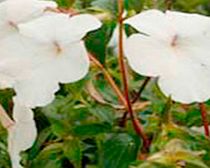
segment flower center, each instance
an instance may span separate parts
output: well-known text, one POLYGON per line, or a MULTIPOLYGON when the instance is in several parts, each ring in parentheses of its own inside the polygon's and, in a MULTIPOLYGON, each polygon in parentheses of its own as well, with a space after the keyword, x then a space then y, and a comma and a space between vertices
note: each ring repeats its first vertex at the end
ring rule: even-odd
POLYGON ((15 29, 18 30, 18 28, 17 24, 12 21, 8 21, 9 26, 10 26, 15 29))
POLYGON ((173 37, 170 45, 173 47, 175 47, 177 45, 178 35, 174 35, 173 37))
POLYGON ((53 44, 55 48, 56 52, 57 56, 58 55, 62 52, 62 48, 61 47, 58 43, 58 42, 55 41, 53 44))

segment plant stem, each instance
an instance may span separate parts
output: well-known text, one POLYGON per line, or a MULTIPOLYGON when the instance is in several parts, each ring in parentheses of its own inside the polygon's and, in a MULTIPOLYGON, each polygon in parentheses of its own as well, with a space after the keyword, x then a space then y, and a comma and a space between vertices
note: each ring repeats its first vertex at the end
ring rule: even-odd
POLYGON ((134 112, 133 111, 131 102, 129 97, 129 93, 127 76, 125 64, 124 60, 123 47, 123 19, 124 5, 124 1, 122 0, 118 0, 118 5, 119 15, 118 19, 119 29, 119 58, 118 56, 120 68, 122 76, 122 80, 124 87, 124 94, 127 104, 128 109, 127 109, 132 121, 132 123, 137 134, 143 139, 144 146, 147 150, 149 146, 149 140, 145 133, 144 134, 143 128, 136 116, 134 112))
POLYGON ((92 62, 98 67, 101 69, 105 77, 112 88, 114 92, 115 92, 122 104, 126 107, 127 107, 127 104, 126 99, 125 99, 123 94, 119 88, 116 84, 111 75, 110 74, 100 62, 91 54, 89 54, 89 57, 92 62))
MULTIPOLYGON (((143 91, 149 82, 151 78, 149 77, 148 76, 140 87, 139 91, 138 92, 135 96, 131 101, 132 105, 134 103, 140 98, 143 91)), ((125 112, 121 120, 121 125, 122 127, 126 125, 127 118, 128 112, 125 112)))
POLYGON ((210 134, 209 128, 207 116, 207 112, 206 107, 204 103, 199 103, 199 107, 201 112, 202 119, 205 132, 205 134, 208 138, 210 134))
POLYGON ((135 97, 133 98, 132 103, 134 103, 140 98, 143 91, 149 82, 151 78, 149 77, 147 77, 144 81, 139 90, 135 97))
POLYGON ((1 105, 0 106, 0 121, 2 125, 5 129, 9 129, 13 124, 14 126, 14 122, 9 116, 1 105))

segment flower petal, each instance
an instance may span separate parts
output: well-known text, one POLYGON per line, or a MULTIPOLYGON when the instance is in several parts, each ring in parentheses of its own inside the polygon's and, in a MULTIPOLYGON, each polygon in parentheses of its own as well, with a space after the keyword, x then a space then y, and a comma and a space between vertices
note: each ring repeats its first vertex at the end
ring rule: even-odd
POLYGON ((51 72, 49 71, 52 69, 47 70, 46 68, 45 70, 47 71, 41 71, 44 69, 38 69, 33 71, 32 70, 31 74, 28 74, 27 78, 17 81, 14 87, 15 90, 17 95, 17 99, 19 100, 21 104, 25 104, 28 107, 35 108, 33 107, 40 106, 44 106, 50 103, 54 98, 54 94, 59 88, 58 83, 51 72))
MULTIPOLYGON (((31 71, 31 73, 26 74, 27 78, 22 79, 15 84, 15 90, 17 94, 18 100, 30 107, 40 106, 44 106, 49 103, 54 99, 54 94, 59 88, 58 83, 68 83, 77 81, 84 77, 88 72, 90 63, 87 54, 85 47, 82 41, 78 43, 72 43, 68 48, 64 49, 63 54, 59 55, 58 56, 41 64, 35 69, 31 71)), ((42 55, 43 57, 46 55, 42 55)))
POLYGON ((99 20, 92 16, 87 14, 77 15, 78 16, 69 17, 69 15, 65 14, 59 14, 55 13, 57 14, 46 15, 26 24, 20 24, 19 26, 21 34, 26 35, 24 36, 30 37, 37 40, 38 41, 47 43, 52 42, 56 42, 60 44, 65 44, 70 42, 79 41, 85 36, 87 32, 97 29, 101 26, 101 22, 99 20))
POLYGON ((15 34, 15 35, 8 37, 3 40, 0 40, 0 47, 1 45, 0 52, 0 61, 1 59, 0 66, 0 74, 1 78, 0 83, 0 88, 6 88, 13 87, 16 80, 17 80, 23 77, 29 71, 35 67, 36 67, 42 62, 45 57, 41 59, 40 58, 36 53, 37 53, 37 47, 36 47, 34 42, 29 39, 24 38, 18 34, 15 34), (25 66, 20 66, 23 65, 25 66))
POLYGON ((27 108, 24 106, 19 104, 15 99, 14 104, 15 102, 14 107, 13 114, 14 112, 14 118, 16 121, 15 125, 14 125, 9 129, 8 142, 8 148, 11 159, 12 165, 13 168, 22 168, 22 166, 20 164, 20 152, 26 150, 32 146, 36 138, 37 134, 37 132, 34 120, 33 119, 33 112, 31 109, 27 108))
MULTIPOLYGON (((118 45, 119 41, 119 25, 117 25, 114 30, 112 36, 112 37, 109 42, 108 44, 108 48, 109 47, 113 48, 115 56, 116 55, 118 55, 119 47, 118 45)), ((123 32, 123 40, 124 44, 127 38, 127 36, 125 30, 123 32)))
POLYGON ((195 63, 193 59, 191 59, 188 57, 181 57, 179 61, 175 62, 173 64, 175 68, 170 69, 170 72, 165 71, 165 74, 160 77, 158 81, 158 84, 160 88, 166 96, 171 96, 173 100, 179 102, 187 104, 195 102, 203 102, 209 99, 210 97, 210 77, 209 79, 210 73, 210 68, 206 66, 201 64, 195 63))
POLYGON ((198 34, 203 35, 201 34, 205 34, 206 31, 210 32, 210 18, 206 16, 197 14, 192 14, 179 12, 171 11, 167 11, 166 14, 166 16, 170 23, 174 25, 173 27, 178 35, 186 37, 186 36, 190 36, 198 34))
POLYGON ((141 32, 154 37, 163 38, 170 37, 172 33, 173 35, 174 30, 170 23, 167 19, 164 13, 158 10, 146 10, 148 11, 144 11, 139 14, 127 19, 124 23, 130 25, 136 29, 140 32, 141 32))
POLYGON ((125 44, 125 54, 128 60, 129 64, 132 68, 133 70, 142 75, 156 77, 162 74, 162 72, 167 71, 171 68, 171 63, 173 66, 173 62, 175 58, 173 53, 168 48, 166 42, 165 45, 160 43, 160 42, 150 37, 141 35, 140 34, 136 34, 129 37, 125 44))
POLYGON ((56 60, 55 60, 54 64, 51 65, 53 74, 58 76, 57 77, 58 81, 62 83, 66 83, 75 82, 85 77, 87 74, 89 70, 90 63, 87 52, 85 48, 84 42, 81 42, 77 43, 73 43, 67 48, 64 51, 63 55, 61 55, 62 59, 56 60), (57 66, 56 67, 56 68, 53 67, 57 66))
POLYGON ((8 0, 3 2, 0 5, 1 10, 0 15, 2 17, 4 13, 4 16, 7 21, 10 21, 16 24, 25 22, 35 18, 38 16, 39 16, 44 13, 44 12, 47 7, 56 8, 57 6, 57 4, 56 3, 52 1, 36 0, 8 0), (24 5, 24 9, 23 7, 24 5))
POLYGON ((80 36, 80 38, 82 38, 89 32, 97 29, 101 27, 102 25, 102 23, 95 17, 89 14, 82 14, 80 15, 73 16, 70 18, 71 26, 71 31, 75 31, 75 39, 76 37, 76 36, 80 36), (79 26, 80 25, 82 26, 79 26))

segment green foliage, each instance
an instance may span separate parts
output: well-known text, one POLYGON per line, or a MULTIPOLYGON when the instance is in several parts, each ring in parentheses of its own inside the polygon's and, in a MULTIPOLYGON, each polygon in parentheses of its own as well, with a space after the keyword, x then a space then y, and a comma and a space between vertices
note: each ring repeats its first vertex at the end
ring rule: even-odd
POLYGON ((136 142, 135 138, 132 137, 127 134, 123 133, 122 134, 112 135, 111 136, 108 140, 106 140, 103 146, 103 166, 101 167, 108 168, 106 167, 113 168, 127 168, 131 162, 135 160, 136 159, 139 147, 139 142, 136 142))
POLYGON ((75 2, 77 0, 56 0, 56 1, 60 7, 63 7, 68 8, 72 6, 75 2))
MULTIPOLYGON (((142 141, 135 133, 129 119, 126 126, 122 126, 121 122, 123 114, 125 110, 119 102, 117 97, 98 68, 91 66, 90 72, 86 79, 73 84, 61 85, 61 89, 57 92, 56 99, 46 107, 35 109, 35 117, 39 133, 36 141, 31 149, 22 153, 22 164, 27 168, 116 168, 210 168, 210 141, 201 134, 190 129, 193 126, 202 126, 200 112, 195 104, 185 108, 179 104, 169 103, 159 90, 154 81, 151 81, 147 87, 143 92, 139 104, 146 101, 150 101, 149 105, 145 107, 135 109, 136 113, 140 118, 144 128, 151 140, 151 147, 147 154, 147 160, 139 160, 141 153, 142 141), (87 87, 89 82, 92 82, 95 90, 98 94, 94 96, 87 87), (167 122, 163 122, 163 118, 167 116, 167 122), (100 101, 102 96, 103 102, 100 101)), ((116 83, 121 87, 120 82, 121 76, 119 70, 117 57, 115 52, 107 46, 110 39, 117 24, 118 11, 117 8, 117 0, 56 0, 61 8, 74 8, 82 13, 88 12, 97 15, 104 15, 102 28, 94 32, 89 33, 84 40, 89 51, 107 68, 109 72, 114 78, 116 83)), ((206 15, 210 15, 210 4, 209 0, 173 0, 172 9, 180 11, 201 13, 206 15)), ((157 0, 155 5, 155 0, 124 0, 127 13, 126 18, 140 12, 145 9, 150 9, 155 7, 164 10, 167 8, 164 0, 157 0)), ((0 168, 7 168, 11 167, 8 155, 6 151, 7 146, 6 141, 7 135, 4 129, 0 126, 0 168)), ((135 74, 129 70, 129 80, 131 97, 133 97, 145 78, 135 74)), ((8 112, 11 113, 13 90, 0 91, 0 101, 8 112)), ((133 31, 128 28, 126 30, 129 35, 133 31)), ((210 111, 210 103, 208 102, 207 107, 210 111)), ((208 116, 210 122, 210 113, 208 116)))
POLYGON ((90 33, 90 34, 86 39, 86 45, 90 52, 96 56, 100 61, 100 62, 104 64, 106 59, 107 51, 107 45, 110 39, 115 26, 115 24, 111 22, 107 22, 109 23, 106 23, 98 30, 94 32, 90 33))

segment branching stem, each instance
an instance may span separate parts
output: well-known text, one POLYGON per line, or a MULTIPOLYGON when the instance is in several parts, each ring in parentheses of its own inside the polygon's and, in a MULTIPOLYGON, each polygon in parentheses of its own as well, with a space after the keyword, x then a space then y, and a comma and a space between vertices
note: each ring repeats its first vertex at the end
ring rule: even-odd
POLYGON ((124 88, 124 95, 126 100, 128 113, 129 113, 135 130, 138 135, 142 138, 144 143, 144 147, 147 149, 149 146, 149 140, 145 133, 144 134, 143 128, 135 114, 132 108, 132 105, 129 96, 129 89, 128 85, 127 74, 124 60, 123 47, 123 31, 124 27, 123 22, 124 2, 123 0, 118 0, 119 18, 118 16, 119 32, 119 52, 118 50, 119 56, 119 63, 122 76, 122 81, 124 88))
POLYGON ((141 85, 139 90, 135 97, 133 98, 132 103, 134 103, 140 98, 142 93, 147 85, 151 79, 150 77, 147 77, 144 81, 142 85, 141 85))
POLYGON ((111 87, 118 97, 121 103, 126 107, 127 107, 127 104, 126 99, 125 99, 123 94, 119 88, 110 74, 102 64, 91 54, 89 54, 89 57, 92 62, 102 71, 104 75, 111 87))

